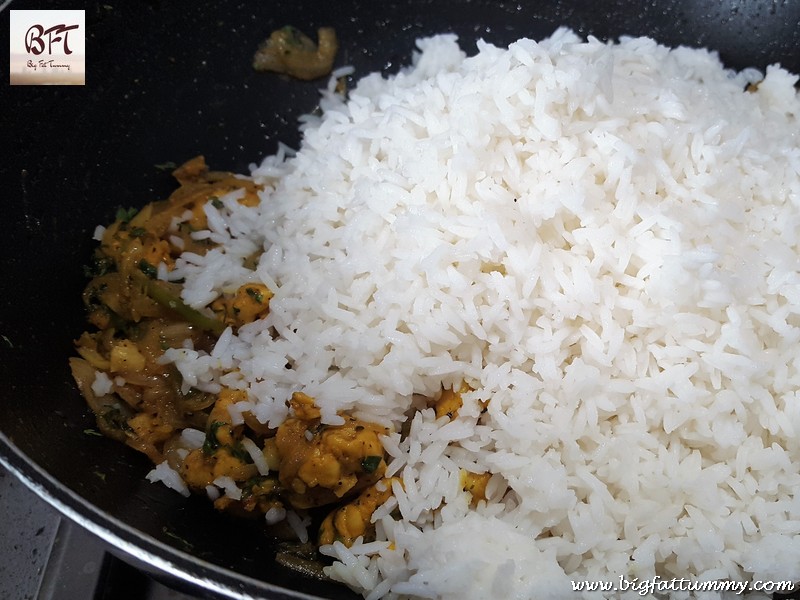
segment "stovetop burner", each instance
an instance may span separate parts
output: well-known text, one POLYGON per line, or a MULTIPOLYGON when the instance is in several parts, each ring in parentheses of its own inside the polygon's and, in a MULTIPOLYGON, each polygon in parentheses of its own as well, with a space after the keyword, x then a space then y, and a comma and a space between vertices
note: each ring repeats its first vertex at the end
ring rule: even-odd
POLYGON ((5 592, 3 598, 9 600, 196 600, 200 596, 190 596, 167 587, 108 552, 106 543, 62 515, 31 491, 13 475, 0 466, 0 513, 4 521, 0 529, 0 581, 5 592))

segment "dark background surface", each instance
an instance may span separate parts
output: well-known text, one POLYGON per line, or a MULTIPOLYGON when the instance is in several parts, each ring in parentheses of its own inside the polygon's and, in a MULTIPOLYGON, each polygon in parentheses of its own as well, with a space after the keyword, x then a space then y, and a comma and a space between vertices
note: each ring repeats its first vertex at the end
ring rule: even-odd
MULTIPOLYGON (((562 24, 606 40, 621 35, 649 35, 668 45, 706 46, 718 50, 725 65, 737 69, 780 62, 791 71, 800 73, 800 2, 727 0, 624 2, 573 1, 521 1, 294 2, 109 2, 86 5, 86 86, 9 86, 7 70, 0 79, 1 219, 6 228, 0 240, 0 454, 49 499, 115 537, 171 562, 178 571, 214 580, 226 588, 279 598, 293 590, 334 598, 353 597, 343 588, 304 579, 273 564, 274 546, 255 524, 227 520, 201 498, 188 499, 142 480, 150 466, 144 457, 109 440, 84 433, 94 422, 72 383, 67 364, 73 341, 84 328, 80 293, 85 282, 81 268, 92 251, 94 225, 111 221, 118 206, 138 206, 166 195, 174 188, 170 175, 155 166, 204 154, 211 168, 247 171, 248 165, 275 151, 279 142, 298 147, 297 118, 315 108, 322 81, 304 83, 251 70, 251 54, 273 29, 290 23, 313 36, 319 26, 335 26, 341 42, 335 66, 354 65, 357 78, 375 69, 390 73, 409 63, 416 37, 455 31, 470 54, 478 37, 502 45, 524 36, 540 39, 562 24)), ((76 9, 77 3, 16 0, 0 16, 1 46, 8 49, 9 9, 76 9)))

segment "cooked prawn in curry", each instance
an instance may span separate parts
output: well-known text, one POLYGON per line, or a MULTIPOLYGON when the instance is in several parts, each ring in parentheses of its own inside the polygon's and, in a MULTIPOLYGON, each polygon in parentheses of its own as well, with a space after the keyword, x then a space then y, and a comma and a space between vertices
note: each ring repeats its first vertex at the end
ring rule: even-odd
MULTIPOLYGON (((77 355, 69 363, 80 391, 95 414, 98 428, 106 435, 146 454, 156 465, 166 461, 191 491, 210 496, 216 508, 241 516, 285 514, 285 510, 327 509, 318 535, 320 545, 340 540, 348 546, 360 537, 367 539, 375 532, 370 522, 371 514, 392 495, 392 484, 401 480, 385 476, 387 464, 380 438, 388 432, 384 427, 346 415, 342 425, 323 424, 315 399, 299 391, 286 399, 290 415, 278 428, 271 428, 246 411, 233 420, 230 407, 247 400, 247 391, 225 388, 213 393, 185 387, 176 368, 162 359, 166 349, 186 346, 209 351, 225 328, 238 329, 267 315, 273 292, 263 283, 248 283, 215 299, 203 311, 190 307, 181 300, 181 285, 159 275, 170 271, 179 255, 187 251, 202 255, 215 245, 206 239, 196 239, 191 233, 207 228, 206 205, 218 206, 225 195, 241 189, 239 203, 252 207, 259 202, 258 190, 252 181, 209 169, 199 156, 173 171, 180 186, 167 200, 150 203, 139 211, 119 209, 114 222, 102 232, 101 242, 86 270, 91 279, 82 296, 93 332, 84 332, 76 342, 77 355), (187 437, 202 435, 202 443, 187 444, 187 437), (228 493, 220 494, 215 486, 222 485, 228 493)), ((460 405, 465 385, 429 401, 439 416, 453 417, 460 405)))
POLYGON ((338 41, 334 28, 324 27, 318 29, 318 43, 316 44, 306 35, 294 27, 286 26, 273 32, 259 47, 253 58, 253 68, 258 71, 268 71, 287 75, 302 80, 313 80, 327 75, 331 72, 338 46, 338 41))

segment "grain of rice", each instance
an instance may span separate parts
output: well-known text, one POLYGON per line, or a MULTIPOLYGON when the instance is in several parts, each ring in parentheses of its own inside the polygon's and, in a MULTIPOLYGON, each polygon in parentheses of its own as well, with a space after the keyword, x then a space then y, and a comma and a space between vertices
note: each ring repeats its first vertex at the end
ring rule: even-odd
POLYGON ((273 506, 266 511, 265 516, 266 523, 269 525, 273 525, 282 521, 286 516, 286 511, 283 507, 273 506))
POLYGON ((165 461, 160 463, 145 476, 152 483, 161 482, 169 488, 174 490, 186 497, 190 497, 190 492, 188 488, 178 472, 171 468, 168 463, 165 461))
POLYGON ((242 490, 236 485, 236 481, 232 478, 228 476, 219 476, 212 481, 213 485, 224 491, 225 496, 234 500, 240 500, 242 496, 242 490))
POLYGON ((286 521, 294 532, 301 543, 305 543, 309 541, 308 527, 310 524, 310 517, 306 516, 301 516, 296 512, 292 510, 288 510, 285 515, 286 521))
POLYGON ((267 476, 270 470, 266 459, 263 453, 253 441, 247 437, 243 437, 241 443, 253 461, 260 475, 267 476))
POLYGON ((98 396, 103 396, 112 393, 114 382, 105 372, 97 370, 94 380, 91 385, 92 393, 98 396))
POLYGON ((192 428, 186 428, 181 431, 181 441, 187 448, 194 449, 201 448, 206 438, 206 432, 192 428))
POLYGON ((214 485, 206 485, 205 489, 207 496, 211 501, 216 501, 221 495, 219 489, 214 485))

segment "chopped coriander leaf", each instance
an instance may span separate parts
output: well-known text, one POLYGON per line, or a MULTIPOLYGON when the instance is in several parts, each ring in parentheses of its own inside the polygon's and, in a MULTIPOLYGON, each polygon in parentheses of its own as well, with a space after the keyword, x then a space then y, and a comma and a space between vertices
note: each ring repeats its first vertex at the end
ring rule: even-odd
POLYGON ((361 464, 362 470, 367 473, 373 473, 378 467, 382 460, 382 456, 367 456, 361 460, 361 464))
POLYGON ((157 268, 149 263, 146 259, 140 259, 138 266, 141 272, 151 279, 155 279, 157 275, 157 268))
POLYGON ((138 209, 131 207, 127 209, 122 207, 118 207, 115 215, 115 219, 124 223, 128 223, 138 213, 138 209))
POLYGON ((314 437, 329 427, 324 423, 320 423, 315 426, 308 429, 314 437))
POLYGON ((108 427, 126 432, 133 432, 127 422, 127 418, 123 413, 121 409, 118 405, 106 405, 107 410, 100 414, 99 416, 108 427))
POLYGON ((84 265, 83 268, 84 275, 89 278, 99 277, 115 270, 116 267, 113 259, 105 255, 96 254, 92 258, 89 265, 84 265))
POLYGON ((157 170, 162 171, 173 170, 177 168, 177 166, 174 162, 170 161, 167 161, 167 162, 159 164, 154 165, 157 170))
POLYGON ((224 206, 223 202, 216 196, 210 196, 209 200, 214 208, 218 209, 218 210, 223 208, 224 206))
POLYGON ((207 455, 213 454, 221 445, 217 437, 217 432, 221 426, 225 425, 225 423, 220 421, 214 421, 209 426, 202 449, 203 453, 207 455))
POLYGON ((245 464, 252 464, 253 460, 251 456, 240 442, 236 444, 231 446, 227 446, 229 450, 231 455, 236 458, 240 461, 245 464))
POLYGON ((259 304, 263 303, 264 299, 263 293, 261 293, 258 289, 247 287, 245 291, 251 297, 259 304))

